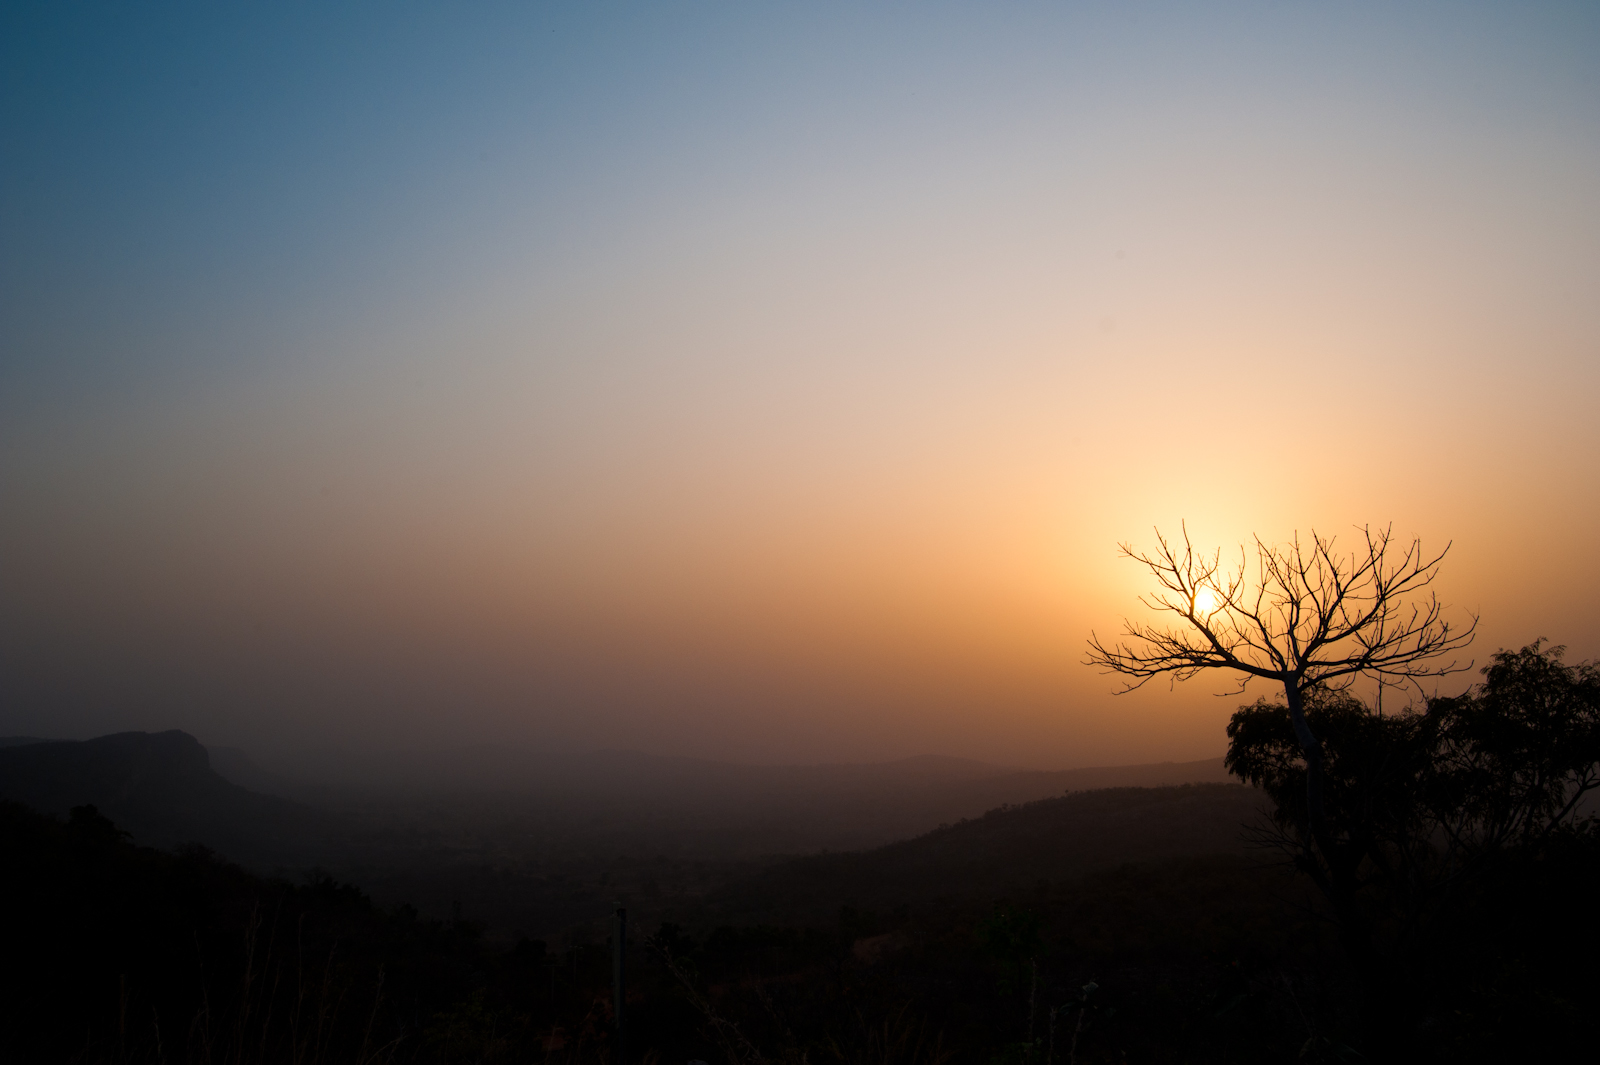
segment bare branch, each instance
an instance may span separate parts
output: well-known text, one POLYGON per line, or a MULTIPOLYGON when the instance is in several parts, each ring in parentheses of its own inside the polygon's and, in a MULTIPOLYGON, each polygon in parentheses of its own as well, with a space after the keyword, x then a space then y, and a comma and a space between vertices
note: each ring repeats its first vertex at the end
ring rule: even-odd
POLYGON ((1124 678, 1123 691, 1135 689, 1159 674, 1186 681, 1204 670, 1223 669, 1284 684, 1292 699, 1315 684, 1343 688, 1363 676, 1392 687, 1469 669, 1451 657, 1470 643, 1479 619, 1469 614, 1463 627, 1451 624, 1431 587, 1450 545, 1435 555, 1426 555, 1418 538, 1401 547, 1390 528, 1362 528, 1355 550, 1341 554, 1334 538, 1311 534, 1274 547, 1256 537, 1255 581, 1249 581, 1248 549, 1241 546, 1238 567, 1224 569, 1220 552, 1197 555, 1185 526, 1181 545, 1156 532, 1157 550, 1147 553, 1121 544, 1122 554, 1149 569, 1158 589, 1140 600, 1149 610, 1177 616, 1169 627, 1126 620, 1120 639, 1109 643, 1091 633, 1087 663, 1124 678))

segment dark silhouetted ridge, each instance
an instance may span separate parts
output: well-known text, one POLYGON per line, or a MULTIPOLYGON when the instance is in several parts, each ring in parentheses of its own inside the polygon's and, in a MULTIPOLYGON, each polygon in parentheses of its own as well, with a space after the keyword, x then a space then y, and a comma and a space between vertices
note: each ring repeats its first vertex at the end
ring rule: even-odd
POLYGON ((92 805, 129 832, 138 843, 160 847, 199 842, 236 860, 259 865, 294 863, 313 858, 324 834, 323 816, 297 803, 252 792, 225 780, 211 769, 208 752, 194 737, 180 730, 157 733, 127 732, 84 741, 48 741, 0 748, 0 798, 21 802, 45 813, 63 816, 73 807, 92 805))
POLYGON ((1259 791, 1236 784, 1199 784, 1173 787, 1103 789, 994 809, 982 816, 943 827, 919 837, 865 851, 819 855, 782 862, 717 893, 707 902, 718 919, 777 923, 825 919, 842 905, 883 910, 945 898, 996 898, 1035 890, 1041 881, 1062 882, 1126 864, 1205 855, 1244 855, 1244 826, 1258 821, 1264 800, 1259 791))

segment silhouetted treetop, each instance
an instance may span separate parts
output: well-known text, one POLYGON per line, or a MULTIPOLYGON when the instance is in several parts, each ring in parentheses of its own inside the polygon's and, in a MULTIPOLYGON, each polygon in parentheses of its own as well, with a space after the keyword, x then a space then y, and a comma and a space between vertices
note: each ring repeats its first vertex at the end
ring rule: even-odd
POLYGON ((1159 588, 1139 601, 1152 611, 1172 615, 1167 626, 1125 620, 1124 640, 1107 644, 1091 633, 1089 663, 1127 678, 1126 691, 1164 674, 1183 681, 1208 668, 1239 672, 1241 687, 1253 678, 1275 680, 1303 691, 1311 687, 1342 689, 1364 675, 1392 685, 1464 670, 1450 656, 1470 643, 1478 619, 1470 616, 1465 627, 1452 626, 1431 586, 1449 546, 1433 556, 1424 552, 1420 538, 1402 546, 1389 528, 1363 528, 1358 546, 1347 554, 1337 550, 1336 539, 1311 532, 1309 543, 1296 537, 1285 545, 1270 545, 1255 537, 1253 573, 1248 549, 1242 544, 1237 565, 1224 566, 1220 549, 1207 556, 1195 552, 1185 526, 1181 548, 1157 531, 1158 550, 1150 554, 1121 544, 1121 553, 1148 568, 1159 588))

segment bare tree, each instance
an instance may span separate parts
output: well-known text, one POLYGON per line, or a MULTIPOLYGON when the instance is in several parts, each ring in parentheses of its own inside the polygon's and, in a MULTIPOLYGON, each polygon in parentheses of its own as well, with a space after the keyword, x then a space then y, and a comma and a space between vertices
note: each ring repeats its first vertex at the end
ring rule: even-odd
POLYGON ((1436 555, 1425 555, 1419 538, 1405 545, 1394 541, 1391 528, 1363 528, 1355 550, 1338 552, 1334 538, 1316 535, 1273 547, 1254 537, 1255 565, 1250 566, 1248 547, 1241 545, 1237 566, 1224 566, 1220 549, 1209 556, 1195 553, 1185 525, 1181 547, 1156 531, 1159 549, 1149 554, 1121 544, 1121 554, 1144 565, 1156 579, 1159 590, 1139 600, 1150 609, 1170 616, 1165 625, 1126 621, 1122 640, 1108 644, 1092 633, 1087 662, 1126 678, 1125 692, 1164 674, 1182 681, 1210 669, 1239 673, 1240 691, 1254 678, 1282 685, 1295 734, 1306 761, 1308 830, 1319 847, 1330 845, 1323 800, 1324 750, 1305 719, 1305 695, 1313 688, 1342 691, 1364 677, 1386 686, 1420 686, 1423 680, 1469 669, 1450 657, 1471 641, 1479 619, 1471 614, 1465 627, 1452 626, 1431 586, 1449 546, 1436 555))

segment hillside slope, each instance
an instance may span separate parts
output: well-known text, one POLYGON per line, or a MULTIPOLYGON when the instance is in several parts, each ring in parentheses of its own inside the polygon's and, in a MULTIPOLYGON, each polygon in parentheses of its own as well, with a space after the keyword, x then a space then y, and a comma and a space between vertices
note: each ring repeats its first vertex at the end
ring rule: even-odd
POLYGON ((1201 784, 1159 788, 1118 788, 1084 792, 993 810, 981 817, 945 826, 916 838, 866 851, 819 855, 782 862, 711 894, 704 915, 719 921, 793 923, 826 919, 842 906, 881 910, 947 898, 1001 897, 1036 890, 1041 881, 1061 882, 1125 864, 1190 856, 1247 853, 1242 829, 1262 817, 1264 797, 1243 785, 1201 784))
POLYGON ((317 859, 329 828, 326 816, 300 804, 251 792, 222 778, 211 769, 206 749, 190 734, 174 730, 160 733, 127 732, 84 741, 49 741, 0 748, 0 798, 21 802, 41 812, 62 817, 74 806, 93 805, 130 833, 137 844, 160 847, 199 842, 235 860, 261 866, 296 864, 317 859))

